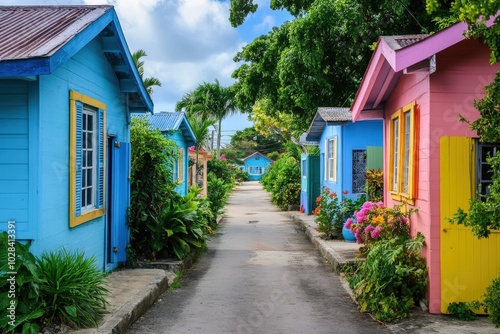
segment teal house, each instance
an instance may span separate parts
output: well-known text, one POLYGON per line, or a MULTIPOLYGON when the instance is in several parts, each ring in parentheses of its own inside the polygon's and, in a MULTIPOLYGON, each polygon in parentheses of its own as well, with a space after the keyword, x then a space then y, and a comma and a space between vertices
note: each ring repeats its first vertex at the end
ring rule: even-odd
POLYGON ((273 161, 264 155, 259 152, 256 152, 243 159, 244 166, 241 170, 248 172, 249 176, 249 181, 255 181, 261 180, 262 176, 267 172, 271 165, 273 161))
POLYGON ((305 137, 305 141, 319 146, 320 153, 318 162, 310 165, 314 170, 304 171, 305 163, 302 164, 302 176, 308 175, 309 179, 302 181, 301 205, 307 206, 309 212, 315 209, 314 199, 305 194, 303 189, 317 189, 318 180, 320 189, 329 188, 331 192, 335 192, 341 200, 345 195, 350 196, 365 193, 365 174, 367 169, 382 169, 383 153, 382 149, 383 141, 383 129, 382 120, 361 120, 353 123, 350 108, 329 108, 319 107, 305 137), (314 186, 307 187, 308 182, 314 183, 314 186))
POLYGON ((149 122, 152 129, 159 129, 165 137, 173 141, 177 145, 178 153, 177 158, 173 164, 173 179, 180 184, 176 187, 176 191, 179 195, 184 196, 188 193, 188 155, 189 151, 188 148, 196 144, 196 139, 190 124, 185 114, 181 112, 161 112, 158 113, 147 115, 146 118, 149 122))
POLYGON ((132 112, 152 112, 153 105, 134 64, 113 6, 0 6, 0 112, 0 232, 14 227, 16 240, 31 242, 31 251, 37 256, 45 251, 61 249, 77 250, 95 258, 96 265, 104 270, 111 270, 126 260, 126 247, 129 237, 126 214, 130 199, 129 171, 130 167, 130 117, 132 112))

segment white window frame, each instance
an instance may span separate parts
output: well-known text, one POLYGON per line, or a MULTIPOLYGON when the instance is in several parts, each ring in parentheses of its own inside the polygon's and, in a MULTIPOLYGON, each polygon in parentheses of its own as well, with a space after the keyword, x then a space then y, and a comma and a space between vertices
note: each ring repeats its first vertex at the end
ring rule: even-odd
POLYGON ((82 162, 81 175, 82 179, 81 196, 81 209, 83 213, 96 208, 95 204, 96 195, 97 173, 96 175, 97 165, 97 111, 85 104, 83 105, 82 142, 82 162), (91 163, 89 164, 89 159, 90 157, 91 163))
POLYGON ((325 179, 333 182, 337 182, 337 161, 338 141, 336 136, 325 140, 325 179))

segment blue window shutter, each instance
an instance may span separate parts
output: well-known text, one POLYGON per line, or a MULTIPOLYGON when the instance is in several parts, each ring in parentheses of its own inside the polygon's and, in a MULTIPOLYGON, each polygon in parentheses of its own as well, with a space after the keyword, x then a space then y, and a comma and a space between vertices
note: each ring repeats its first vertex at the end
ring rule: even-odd
POLYGON ((101 108, 98 111, 98 130, 97 134, 98 148, 97 171, 97 181, 96 208, 102 208, 104 203, 104 151, 105 140, 104 121, 104 112, 101 108))
POLYGON ((82 177, 81 173, 82 169, 82 139, 83 103, 79 101, 75 101, 76 105, 76 125, 75 129, 76 133, 75 136, 76 140, 76 144, 75 148, 76 150, 75 155, 76 159, 75 164, 76 169, 75 192, 75 217, 79 217, 81 214, 81 195, 82 177))

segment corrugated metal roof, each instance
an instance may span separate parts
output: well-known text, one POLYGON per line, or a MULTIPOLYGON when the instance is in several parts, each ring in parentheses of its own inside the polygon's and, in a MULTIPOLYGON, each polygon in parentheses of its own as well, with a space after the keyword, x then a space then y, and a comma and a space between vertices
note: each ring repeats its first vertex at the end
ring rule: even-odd
POLYGON ((157 129, 163 132, 177 130, 181 130, 181 131, 188 146, 192 146, 197 142, 190 124, 185 114, 181 112, 169 112, 163 111, 163 112, 152 114, 133 114, 132 117, 146 119, 150 124, 150 129, 157 129))
POLYGON ((162 112, 151 115, 147 115, 146 118, 149 122, 151 126, 151 129, 158 129, 161 131, 165 131, 178 130, 184 116, 184 113, 174 112, 162 112))
POLYGON ((398 50, 414 44, 421 41, 425 39, 430 35, 427 34, 420 34, 416 35, 412 35, 394 36, 382 36, 381 39, 384 39, 389 46, 394 50, 398 50))
POLYGON ((322 119, 327 122, 342 122, 351 121, 352 119, 351 113, 349 108, 327 107, 319 107, 318 112, 322 119))
POLYGON ((27 59, 37 57, 46 57, 53 54, 68 41, 94 21, 113 7, 111 6, 0 6, 0 60, 10 60, 27 59))
POLYGON ((300 139, 310 142, 318 142, 326 125, 345 124, 344 123, 352 121, 352 116, 349 108, 331 107, 319 107, 313 119, 305 137, 300 139))

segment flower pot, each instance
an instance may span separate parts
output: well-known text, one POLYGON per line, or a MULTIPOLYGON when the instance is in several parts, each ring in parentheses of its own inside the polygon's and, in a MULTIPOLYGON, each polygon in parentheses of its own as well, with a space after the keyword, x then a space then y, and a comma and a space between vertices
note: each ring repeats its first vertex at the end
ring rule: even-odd
POLYGON ((342 230, 342 234, 346 242, 356 242, 355 234, 348 228, 347 228, 344 226, 342 230))

